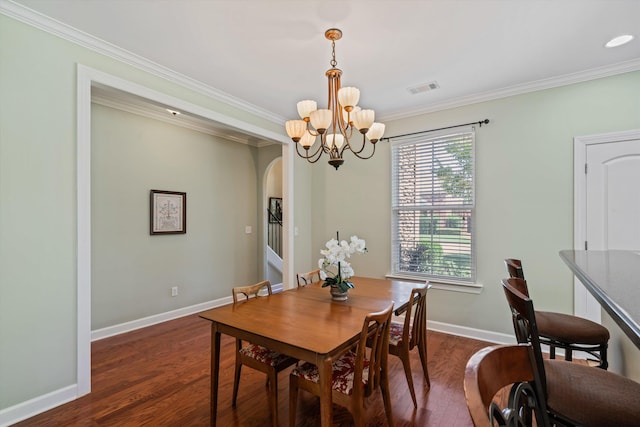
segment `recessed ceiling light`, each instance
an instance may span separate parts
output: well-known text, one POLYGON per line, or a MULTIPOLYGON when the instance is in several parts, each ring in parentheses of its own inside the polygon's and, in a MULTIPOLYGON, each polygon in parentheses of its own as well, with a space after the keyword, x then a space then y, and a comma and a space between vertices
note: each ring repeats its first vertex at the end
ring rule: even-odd
POLYGON ((620 46, 625 44, 633 40, 634 36, 632 35, 622 35, 616 37, 612 39, 608 42, 605 45, 606 48, 611 48, 620 46))
POLYGON ((169 109, 166 109, 166 111, 167 111, 174 116, 176 116, 180 114, 182 114, 178 111, 173 110, 169 109))

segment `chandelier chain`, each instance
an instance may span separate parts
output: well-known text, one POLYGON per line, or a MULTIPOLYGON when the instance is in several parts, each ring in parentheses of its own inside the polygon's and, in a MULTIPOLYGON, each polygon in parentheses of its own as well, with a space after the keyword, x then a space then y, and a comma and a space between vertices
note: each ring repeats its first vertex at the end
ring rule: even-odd
POLYGON ((335 58, 335 40, 332 40, 332 61, 331 59, 330 64, 334 69, 337 65, 337 62, 335 58))

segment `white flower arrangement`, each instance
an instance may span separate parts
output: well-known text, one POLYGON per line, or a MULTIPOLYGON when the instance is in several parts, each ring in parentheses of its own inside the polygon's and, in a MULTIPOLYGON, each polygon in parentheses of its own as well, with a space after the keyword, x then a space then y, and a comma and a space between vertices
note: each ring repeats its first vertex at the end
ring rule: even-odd
POLYGON ((324 287, 332 285, 336 285, 344 293, 355 286, 348 280, 355 274, 351 264, 346 260, 356 253, 367 253, 366 240, 360 239, 355 235, 350 237, 350 241, 333 239, 329 240, 326 244, 326 249, 319 251, 323 257, 319 259, 318 263, 321 279, 325 281, 322 286, 324 287))

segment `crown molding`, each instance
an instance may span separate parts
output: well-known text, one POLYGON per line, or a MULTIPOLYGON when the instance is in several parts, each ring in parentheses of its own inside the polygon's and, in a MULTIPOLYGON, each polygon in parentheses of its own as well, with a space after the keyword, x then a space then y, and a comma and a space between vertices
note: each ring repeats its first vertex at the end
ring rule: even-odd
POLYGON ((97 104, 160 121, 176 126, 178 126, 235 142, 259 148, 273 144, 273 142, 263 141, 259 141, 247 135, 242 134, 238 132, 231 132, 227 131, 223 128, 219 129, 212 122, 204 120, 200 120, 185 114, 175 117, 164 111, 158 111, 152 107, 140 104, 136 104, 129 101, 126 97, 110 96, 92 94, 91 101, 97 104))
MULTIPOLYGON (((112 44, 60 22, 10 0, 0 0, 0 13, 69 41, 157 76, 269 121, 281 125, 285 118, 256 106, 161 65, 148 60, 112 44)), ((640 70, 640 58, 611 65, 498 89, 461 97, 441 102, 379 115, 379 121, 389 121, 403 119, 415 116, 528 93, 597 79, 640 70)))
POLYGON ((488 91, 472 95, 412 109, 408 109, 382 115, 378 118, 382 121, 389 121, 402 119, 422 114, 430 113, 512 96, 579 83, 640 70, 640 58, 611 65, 536 81, 523 84, 515 85, 496 90, 488 91))
POLYGON ((0 0, 0 13, 86 48, 122 62, 209 97, 271 122, 281 125, 286 120, 280 116, 249 103, 161 65, 65 24, 10 0, 0 0))

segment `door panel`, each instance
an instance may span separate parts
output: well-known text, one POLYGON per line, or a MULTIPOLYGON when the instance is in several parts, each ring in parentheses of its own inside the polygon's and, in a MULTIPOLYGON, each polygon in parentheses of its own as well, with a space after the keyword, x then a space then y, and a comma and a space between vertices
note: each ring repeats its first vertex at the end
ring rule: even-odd
POLYGON ((630 250, 640 249, 640 140, 591 145, 587 149, 586 201, 588 249, 595 250, 617 249, 630 250))

